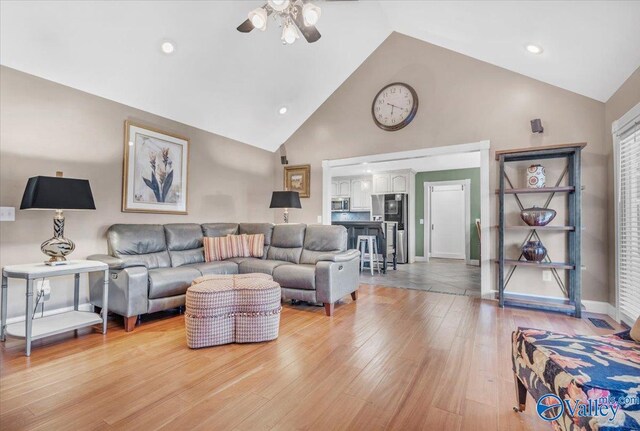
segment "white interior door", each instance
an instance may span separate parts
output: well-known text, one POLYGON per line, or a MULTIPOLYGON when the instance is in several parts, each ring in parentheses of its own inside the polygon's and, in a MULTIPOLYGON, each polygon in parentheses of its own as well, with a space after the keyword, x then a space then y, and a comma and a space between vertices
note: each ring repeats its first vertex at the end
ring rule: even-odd
POLYGON ((429 213, 430 231, 430 256, 437 258, 466 259, 466 220, 467 206, 464 185, 460 184, 450 184, 446 185, 430 185, 430 209, 429 213))

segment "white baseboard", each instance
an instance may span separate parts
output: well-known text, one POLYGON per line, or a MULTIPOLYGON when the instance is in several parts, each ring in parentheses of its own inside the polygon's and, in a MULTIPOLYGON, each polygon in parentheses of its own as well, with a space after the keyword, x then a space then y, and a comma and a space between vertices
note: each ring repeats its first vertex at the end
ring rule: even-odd
POLYGON ((615 306, 614 306, 607 302, 602 301, 582 300, 582 304, 584 305, 587 312, 602 314, 606 314, 613 319, 616 320, 617 316, 616 310, 615 306))
MULTIPOLYGON (((48 316, 58 314, 65 312, 71 311, 75 308, 72 306, 55 309, 45 311, 43 315, 48 316)), ((18 316, 7 319, 6 325, 24 321, 26 316, 22 315, 23 316, 18 316)), ((93 306, 89 303, 84 303, 79 305, 79 311, 93 311, 93 306)), ((38 312, 34 314, 36 319, 40 317, 42 313, 38 312)))
POLYGON ((481 294, 482 299, 489 300, 493 300, 497 301, 498 298, 497 297, 498 291, 494 289, 492 289, 488 291, 481 294))
POLYGON ((427 258, 423 256, 415 256, 415 261, 418 262, 427 262, 427 258))
POLYGON ((462 260, 466 260, 466 256, 453 253, 442 253, 436 254, 432 253, 431 252, 430 257, 434 258, 451 259, 462 260))
POLYGON ((468 266, 469 265, 476 266, 480 266, 480 261, 476 259, 471 259, 467 261, 468 266))

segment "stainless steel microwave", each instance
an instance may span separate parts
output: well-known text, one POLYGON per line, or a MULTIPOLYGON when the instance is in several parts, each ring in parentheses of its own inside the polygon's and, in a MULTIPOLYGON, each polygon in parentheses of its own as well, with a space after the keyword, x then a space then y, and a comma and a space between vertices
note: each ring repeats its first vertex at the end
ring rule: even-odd
POLYGON ((331 208, 332 212, 349 212, 350 210, 350 198, 333 198, 331 202, 331 208))

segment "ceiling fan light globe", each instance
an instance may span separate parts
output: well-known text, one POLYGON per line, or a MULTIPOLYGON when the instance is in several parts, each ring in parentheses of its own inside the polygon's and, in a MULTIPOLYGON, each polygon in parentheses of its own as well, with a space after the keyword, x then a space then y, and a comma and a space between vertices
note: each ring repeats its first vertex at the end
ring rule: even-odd
POLYGON ((248 13, 248 17, 254 27, 262 31, 265 31, 267 26, 267 15, 266 11, 262 8, 257 8, 248 13))
POLYGON ((294 26, 290 24, 287 24, 283 29, 283 31, 281 39, 282 39, 284 43, 289 44, 293 44, 299 37, 298 33, 294 26))
POLYGON ((267 4, 268 3, 270 7, 276 11, 280 12, 283 11, 288 8, 290 4, 290 0, 268 0, 267 4))
POLYGON ((318 21, 320 17, 321 13, 321 9, 313 4, 307 2, 302 9, 302 13, 305 26, 311 26, 315 25, 318 21))

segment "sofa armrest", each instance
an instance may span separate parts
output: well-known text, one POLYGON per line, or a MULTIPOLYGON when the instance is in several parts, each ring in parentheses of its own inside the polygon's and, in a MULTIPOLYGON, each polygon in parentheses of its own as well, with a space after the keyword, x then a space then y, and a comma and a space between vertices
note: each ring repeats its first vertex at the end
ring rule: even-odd
POLYGON ((346 262, 351 260, 360 258, 360 251, 353 249, 344 252, 336 253, 327 253, 319 255, 317 259, 318 262, 324 261, 337 262, 346 262))
POLYGON ((341 261, 318 261, 315 274, 316 286, 316 295, 317 301, 327 304, 333 304, 341 298, 357 290, 359 286, 359 252, 356 250, 352 250, 356 253, 342 253, 338 255, 348 254, 352 258, 341 261))
MULTIPOLYGON (((109 311, 125 317, 129 317, 147 313, 148 307, 148 269, 144 266, 133 266, 122 269, 109 269, 109 278, 108 307, 109 311)), ((104 271, 89 273, 89 295, 90 303, 96 306, 102 307, 102 296, 104 281, 104 271)))
POLYGON ((110 270, 121 270, 126 268, 135 267, 139 267, 141 266, 146 268, 147 266, 144 262, 140 261, 132 260, 124 260, 110 255, 100 254, 96 254, 88 256, 87 260, 93 260, 100 261, 107 264, 110 270))

